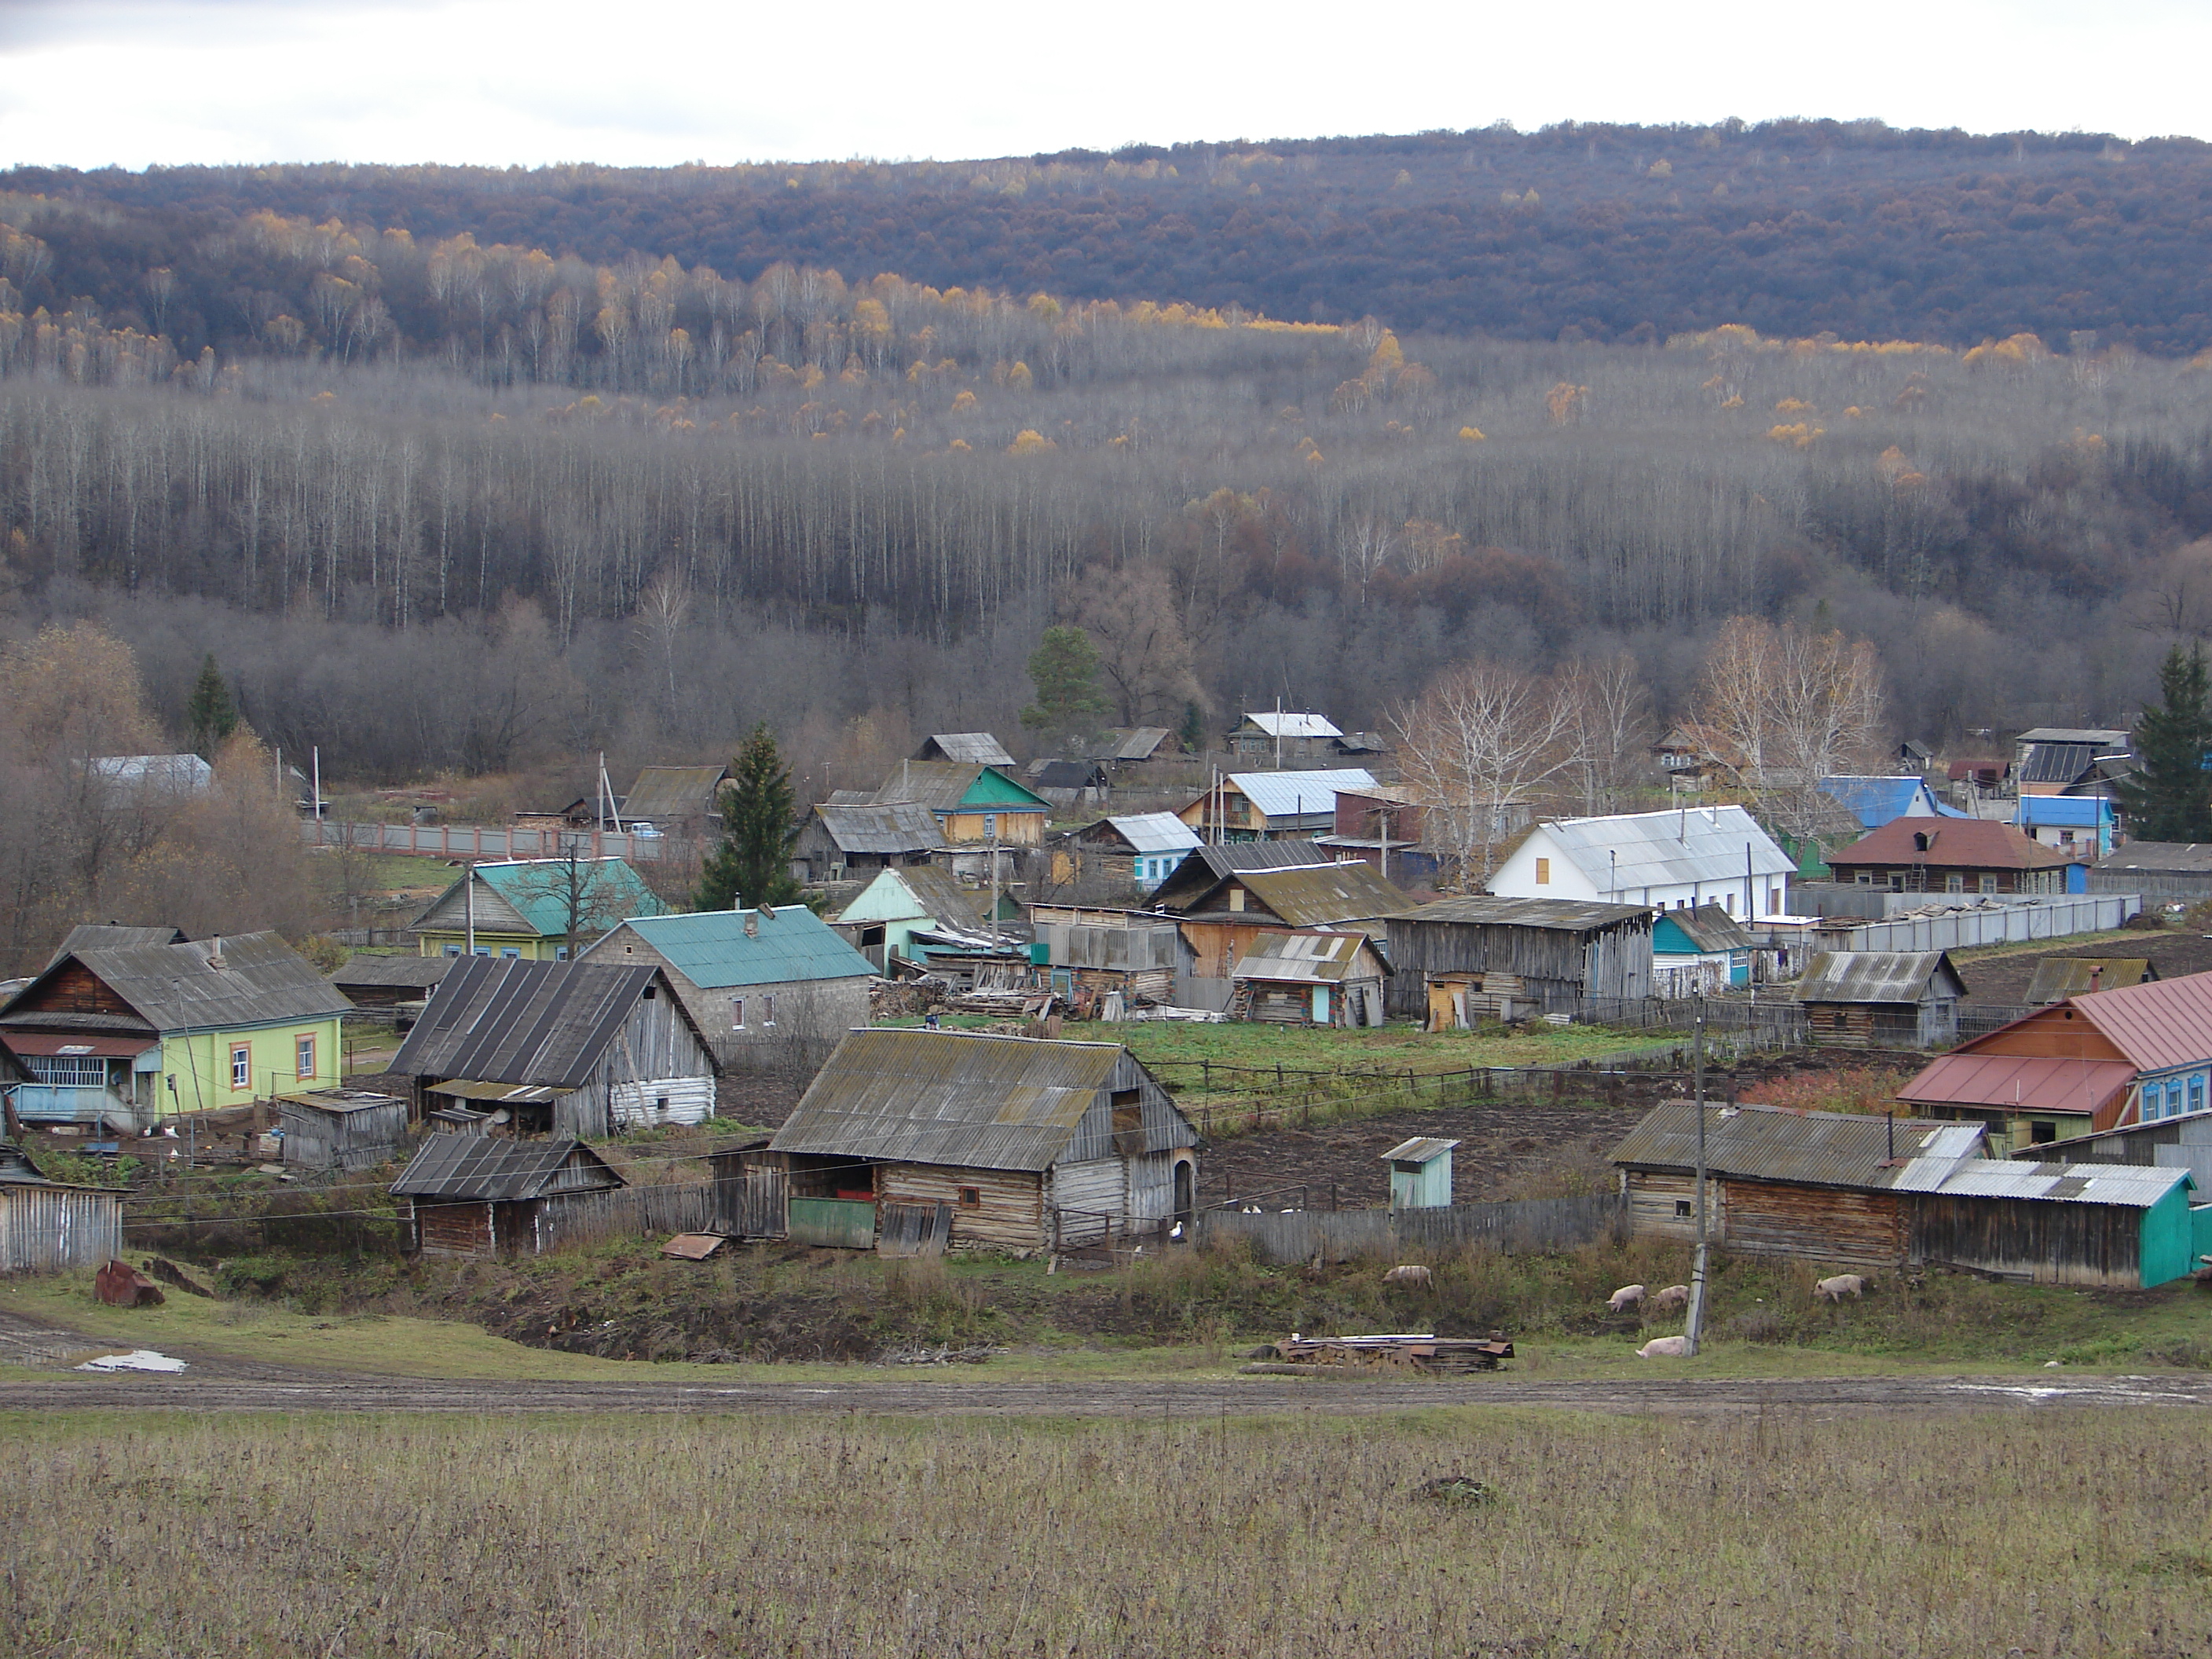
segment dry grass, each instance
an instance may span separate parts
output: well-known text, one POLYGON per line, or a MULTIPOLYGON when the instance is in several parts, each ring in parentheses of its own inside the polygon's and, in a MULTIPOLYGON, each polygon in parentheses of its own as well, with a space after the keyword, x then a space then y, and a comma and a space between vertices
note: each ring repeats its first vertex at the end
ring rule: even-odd
POLYGON ((474 1420, 87 1418, 12 1426, 0 1521, 13 1542, 0 1601, 8 1651, 70 1659, 182 1654, 478 1656, 954 1656, 1419 1655, 2168 1656, 2205 1652, 2212 1496, 2202 1477, 2202 1422, 2178 1413, 1637 1423, 1466 1410, 1377 1423, 1158 1421, 1083 1425, 811 1419, 474 1420), (1495 1503, 1445 1506, 1415 1495, 1419 1482, 1458 1472, 1488 1483, 1495 1503))

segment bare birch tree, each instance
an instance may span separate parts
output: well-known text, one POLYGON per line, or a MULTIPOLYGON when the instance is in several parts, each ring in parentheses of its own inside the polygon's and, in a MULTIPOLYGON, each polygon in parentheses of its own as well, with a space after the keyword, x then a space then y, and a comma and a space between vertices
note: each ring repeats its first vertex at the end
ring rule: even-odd
POLYGON ((1734 742, 1744 756, 1744 781, 1760 794, 1762 806, 1784 832, 1800 838, 1813 834, 1829 808, 1819 784, 1826 776, 1863 771, 1872 763, 1883 708, 1880 657, 1870 641, 1848 640, 1840 631, 1818 632, 1794 624, 1738 616, 1725 623, 1706 658, 1699 713, 1704 722, 1734 742))
POLYGON ((1400 744, 1404 775, 1425 794, 1425 835, 1450 862, 1462 885, 1475 885, 1489 873, 1496 850, 1510 834, 1516 808, 1571 772, 1577 763, 1583 720, 1581 688, 1571 679, 1533 677, 1497 664, 1479 662, 1459 666, 1436 680, 1419 699, 1395 711, 1391 721, 1400 744))
POLYGON ((1583 814, 1595 815, 1620 811, 1624 793, 1649 763, 1650 702, 1642 668, 1632 656, 1624 653, 1603 660, 1571 663, 1559 677, 1570 687, 1575 726, 1573 769, 1583 814))

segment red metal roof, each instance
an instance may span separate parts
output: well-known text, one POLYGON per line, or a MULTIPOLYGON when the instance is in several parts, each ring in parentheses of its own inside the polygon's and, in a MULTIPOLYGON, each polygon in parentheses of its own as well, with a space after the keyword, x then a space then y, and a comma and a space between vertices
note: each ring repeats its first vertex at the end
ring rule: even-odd
POLYGON ((1874 830, 1857 842, 1827 855, 1831 866, 1920 865, 1933 868, 2008 870, 2039 869, 2074 861, 2074 855, 2062 849, 2043 847, 2010 824, 1987 819, 1899 817, 1874 830), (1927 840, 1924 851, 1916 845, 1916 835, 1927 840))
POLYGON ((2150 1073, 2212 1060, 2212 974, 2197 974, 2171 980, 2079 994, 2069 1001, 2142 1072, 2150 1073))
POLYGON ((2137 1069, 2123 1061, 1960 1052, 1936 1059, 1899 1091, 1899 1097, 1915 1105, 1962 1104, 2026 1110, 2093 1114, 2130 1088, 2137 1069))
POLYGON ((152 1036, 130 1037, 103 1036, 80 1033, 40 1033, 9 1030, 0 1039, 9 1050, 21 1056, 52 1057, 64 1054, 103 1058, 131 1058, 156 1045, 152 1036))

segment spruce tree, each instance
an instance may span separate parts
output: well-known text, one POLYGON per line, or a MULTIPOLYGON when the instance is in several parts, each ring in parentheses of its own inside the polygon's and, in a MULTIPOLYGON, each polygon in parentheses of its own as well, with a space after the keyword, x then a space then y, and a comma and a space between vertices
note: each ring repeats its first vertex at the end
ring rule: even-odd
POLYGON ((723 796, 723 837, 703 866, 695 903, 700 910, 727 909, 740 900, 747 908, 793 903, 801 900, 801 887, 790 874, 789 861, 799 833, 792 780, 773 736, 764 723, 757 726, 731 764, 732 781, 723 796))
POLYGON ((186 711, 191 750, 210 762, 219 748, 237 731, 240 720, 229 686, 221 672, 211 651, 206 656, 188 701, 186 711))
POLYGON ((1066 752, 1074 751, 1097 736, 1111 708, 1098 689, 1099 656, 1095 644, 1082 628, 1063 625, 1046 629, 1026 667, 1036 691, 1036 702, 1020 714, 1022 726, 1037 733, 1041 740, 1066 752))
POLYGON ((2193 641, 2185 650, 2179 643, 2172 648, 2159 670, 2163 707, 2144 709, 2133 732, 2140 769, 2115 789, 2133 838, 2153 842, 2197 842, 2212 841, 2212 772, 2207 771, 2207 754, 2212 754, 2212 710, 2208 710, 2208 670, 2202 643, 2193 641))

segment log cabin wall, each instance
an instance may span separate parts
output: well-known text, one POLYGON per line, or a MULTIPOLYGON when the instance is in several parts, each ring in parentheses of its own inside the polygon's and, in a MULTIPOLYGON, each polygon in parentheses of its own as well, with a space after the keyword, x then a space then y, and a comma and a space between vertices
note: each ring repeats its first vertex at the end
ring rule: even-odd
POLYGON ((1048 1247, 1042 1176, 1032 1171, 1006 1171, 886 1162, 875 1167, 876 1191, 879 1201, 908 1204, 948 1204, 952 1209, 952 1227, 948 1247, 996 1249, 1030 1255, 1048 1247))

